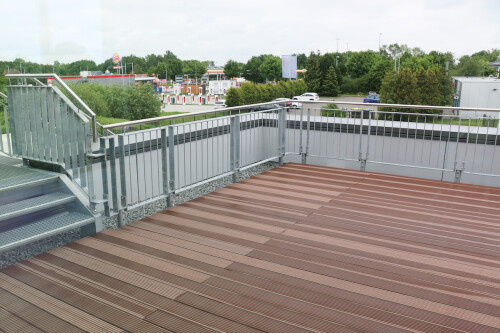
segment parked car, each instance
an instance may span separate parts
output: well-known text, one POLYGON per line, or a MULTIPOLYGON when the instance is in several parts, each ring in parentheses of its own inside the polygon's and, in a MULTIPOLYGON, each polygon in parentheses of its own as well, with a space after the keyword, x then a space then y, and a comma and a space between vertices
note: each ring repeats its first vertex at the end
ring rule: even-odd
POLYGON ((363 102, 366 103, 379 103, 380 101, 380 95, 375 92, 369 92, 369 94, 364 98, 363 102))
POLYGON ((225 100, 219 100, 215 102, 215 107, 213 108, 217 109, 224 108, 226 107, 225 100))
POLYGON ((306 101, 319 101, 319 95, 316 93, 308 92, 299 96, 295 96, 292 98, 293 100, 306 101))
POLYGON ((284 106, 277 104, 265 104, 267 105, 262 105, 251 107, 250 110, 252 112, 262 111, 278 109, 282 108, 284 106))

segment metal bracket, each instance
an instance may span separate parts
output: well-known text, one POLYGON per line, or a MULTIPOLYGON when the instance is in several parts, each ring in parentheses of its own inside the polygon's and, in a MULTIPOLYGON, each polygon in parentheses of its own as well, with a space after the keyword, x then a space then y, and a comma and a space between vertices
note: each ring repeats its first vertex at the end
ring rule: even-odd
POLYGON ((367 160, 365 159, 360 159, 361 164, 360 166, 360 170, 362 171, 366 171, 366 164, 367 160))
POLYGON ((461 181, 461 177, 463 173, 464 169, 465 168, 458 168, 460 169, 455 169, 455 177, 454 181, 457 183, 460 183, 461 181))

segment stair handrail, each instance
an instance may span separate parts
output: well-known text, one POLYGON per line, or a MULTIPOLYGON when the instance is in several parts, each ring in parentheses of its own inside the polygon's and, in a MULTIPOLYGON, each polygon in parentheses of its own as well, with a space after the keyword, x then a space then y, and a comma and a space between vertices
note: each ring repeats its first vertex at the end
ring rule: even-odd
POLYGON ((74 98, 82 107, 84 112, 86 112, 91 119, 92 123, 92 132, 93 142, 98 142, 98 133, 97 129, 100 124, 97 123, 97 116, 83 100, 75 93, 73 91, 57 74, 53 73, 48 74, 7 74, 6 77, 11 78, 31 78, 36 79, 38 78, 53 79, 62 87, 68 92, 70 96, 74 98))

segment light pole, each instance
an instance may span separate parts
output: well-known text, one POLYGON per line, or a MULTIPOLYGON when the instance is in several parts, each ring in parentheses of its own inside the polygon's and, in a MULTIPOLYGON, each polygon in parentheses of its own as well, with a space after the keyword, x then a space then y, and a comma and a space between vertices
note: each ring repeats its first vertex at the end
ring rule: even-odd
POLYGON ((379 33, 379 54, 381 51, 381 37, 382 33, 379 33))
POLYGON ((338 53, 339 42, 339 38, 335 39, 337 40, 337 51, 336 52, 338 53))

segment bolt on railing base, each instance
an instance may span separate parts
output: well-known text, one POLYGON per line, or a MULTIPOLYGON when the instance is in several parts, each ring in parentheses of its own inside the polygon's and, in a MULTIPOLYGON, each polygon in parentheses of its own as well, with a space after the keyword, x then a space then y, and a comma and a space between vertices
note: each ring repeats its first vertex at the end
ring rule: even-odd
POLYGON ((361 159, 360 162, 360 170, 362 171, 366 171, 366 161, 367 163, 366 159, 361 159))

